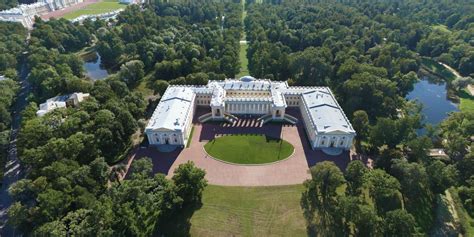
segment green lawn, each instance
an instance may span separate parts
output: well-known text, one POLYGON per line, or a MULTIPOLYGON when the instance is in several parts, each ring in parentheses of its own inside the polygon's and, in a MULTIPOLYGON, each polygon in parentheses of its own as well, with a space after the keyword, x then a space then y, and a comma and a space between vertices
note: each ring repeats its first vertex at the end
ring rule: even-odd
POLYGON ((272 162, 285 159, 293 153, 294 149, 292 145, 285 141, 280 139, 270 138, 263 135, 229 135, 214 139, 208 142, 204 147, 208 154, 215 158, 234 163, 245 164, 260 164, 272 162))
POLYGON ((468 92, 466 88, 465 89, 459 92, 458 94, 460 99, 460 103, 459 108, 461 111, 474 111, 474 96, 471 96, 468 92))
POLYGON ((78 10, 73 12, 68 13, 63 16, 63 18, 70 19, 74 19, 82 15, 89 15, 105 13, 124 8, 128 5, 122 4, 121 4, 116 0, 106 0, 104 1, 98 2, 84 7, 84 8, 78 10))
POLYGON ((301 195, 304 189, 302 185, 294 185, 292 186, 262 187, 234 187, 208 186, 203 193, 203 206, 195 212, 191 219, 190 236, 306 236, 306 223, 300 205, 300 201, 301 195))
POLYGON ((235 77, 239 78, 243 76, 249 75, 249 71, 248 66, 249 62, 247 56, 247 54, 248 44, 240 44, 239 60, 241 65, 239 74, 235 77))

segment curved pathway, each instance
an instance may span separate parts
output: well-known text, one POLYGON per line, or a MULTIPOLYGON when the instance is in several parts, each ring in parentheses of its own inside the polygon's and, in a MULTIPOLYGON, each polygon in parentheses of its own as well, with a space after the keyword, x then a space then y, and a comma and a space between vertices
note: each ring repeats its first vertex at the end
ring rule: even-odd
POLYGON ((261 127, 253 123, 251 119, 244 119, 236 126, 213 124, 202 124, 196 123, 194 126, 194 131, 190 147, 185 149, 181 149, 170 153, 161 153, 153 148, 140 149, 137 153, 137 158, 146 156, 152 158, 154 166, 154 172, 159 173, 164 173, 168 177, 172 177, 174 170, 181 164, 192 161, 199 167, 206 170, 206 178, 210 184, 228 186, 267 186, 301 184, 306 180, 310 178, 309 168, 319 162, 327 160, 334 161, 340 168, 345 169, 349 160, 349 152, 344 152, 340 155, 336 156, 329 156, 320 151, 312 151, 306 139, 306 135, 300 121, 296 126, 288 125, 284 125, 268 124, 261 127), (204 145, 216 135, 237 134, 265 134, 274 137, 280 137, 291 143, 295 148, 294 154, 289 158, 280 162, 264 165, 236 165, 227 163, 208 157, 203 148, 204 145))

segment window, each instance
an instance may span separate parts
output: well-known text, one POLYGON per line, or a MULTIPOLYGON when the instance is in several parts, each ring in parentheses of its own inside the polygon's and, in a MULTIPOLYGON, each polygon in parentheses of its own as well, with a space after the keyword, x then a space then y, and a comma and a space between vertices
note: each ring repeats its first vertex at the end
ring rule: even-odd
POLYGON ((344 143, 344 140, 341 140, 340 145, 341 147, 344 143))
POLYGON ((178 142, 176 138, 175 137, 174 141, 176 144, 178 142))
POLYGON ((325 145, 325 140, 322 140, 321 143, 321 145, 325 145))

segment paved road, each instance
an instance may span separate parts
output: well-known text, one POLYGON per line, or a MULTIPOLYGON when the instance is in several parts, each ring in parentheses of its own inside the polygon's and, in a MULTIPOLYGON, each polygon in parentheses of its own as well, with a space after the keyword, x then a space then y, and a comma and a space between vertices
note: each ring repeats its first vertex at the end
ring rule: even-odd
POLYGON ((21 88, 17 96, 17 100, 13 106, 13 112, 12 131, 10 140, 9 153, 5 169, 5 175, 3 180, 3 184, 0 189, 0 236, 19 236, 12 227, 6 224, 7 218, 7 211, 12 203, 12 200, 8 193, 8 188, 19 179, 22 175, 20 166, 17 155, 17 151, 16 140, 21 121, 21 112, 27 104, 27 97, 30 91, 30 87, 26 79, 28 74, 28 70, 25 63, 23 63, 20 73, 20 82, 21 88))

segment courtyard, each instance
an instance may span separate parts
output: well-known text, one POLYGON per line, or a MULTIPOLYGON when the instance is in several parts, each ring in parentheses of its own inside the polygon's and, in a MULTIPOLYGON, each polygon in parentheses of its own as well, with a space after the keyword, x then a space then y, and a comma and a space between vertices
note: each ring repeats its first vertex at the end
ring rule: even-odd
POLYGON ((294 149, 292 145, 283 139, 269 137, 265 135, 257 134, 241 134, 237 135, 233 135, 218 137, 213 139, 203 146, 207 153, 214 158, 234 164, 262 164, 275 162, 283 160, 289 157, 293 153, 294 149))
POLYGON ((299 110, 290 108, 286 112, 301 120, 295 125, 275 123, 269 123, 262 126, 254 117, 241 117, 235 124, 221 123, 198 123, 197 118, 201 115, 209 112, 209 108, 198 107, 194 116, 193 124, 194 131, 188 148, 180 148, 171 152, 160 152, 155 148, 142 148, 137 151, 135 159, 146 156, 152 158, 154 173, 162 173, 170 177, 178 166, 192 160, 197 166, 206 170, 206 178, 210 184, 228 186, 270 186, 300 184, 310 177, 309 168, 319 162, 326 161, 332 161, 343 170, 350 161, 349 151, 345 151, 341 154, 332 157, 319 150, 312 150, 305 133, 299 110), (205 145, 216 137, 244 134, 258 134, 287 141, 294 147, 294 152, 287 158, 280 161, 267 164, 253 165, 233 164, 221 161, 209 156, 204 149, 205 145))

